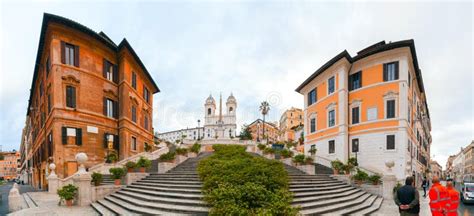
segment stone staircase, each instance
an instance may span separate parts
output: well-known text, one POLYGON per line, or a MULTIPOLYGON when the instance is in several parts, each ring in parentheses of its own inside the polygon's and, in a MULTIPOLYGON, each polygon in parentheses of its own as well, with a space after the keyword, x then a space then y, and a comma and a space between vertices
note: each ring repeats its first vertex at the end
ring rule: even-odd
MULTIPOLYGON (((201 188, 202 184, 196 171, 198 161, 212 153, 201 153, 195 158, 190 158, 166 173, 160 174, 152 173, 147 177, 132 184, 92 204, 93 208, 101 215, 208 215, 209 208, 202 199, 201 188)), ((349 214, 360 215, 367 215, 373 213, 379 209, 383 200, 380 196, 370 194, 352 186, 332 178, 327 167, 316 167, 317 175, 309 175, 294 167, 284 164, 290 178, 290 189, 294 197, 292 206, 299 206, 301 215, 345 215, 349 214)))
POLYGON ((327 174, 308 175, 296 168, 288 165, 285 165, 290 178, 290 190, 293 194, 294 197, 292 205, 300 207, 300 213, 304 215, 320 215, 324 214, 333 215, 346 215, 350 214, 361 215, 365 215, 370 214, 376 211, 380 208, 383 198, 366 192, 347 184, 334 179, 327 174))
POLYGON ((152 173, 147 177, 132 184, 111 195, 107 196, 103 199, 91 204, 94 209, 101 215, 196 215, 207 215, 209 209, 202 199, 201 188, 202 184, 198 177, 196 170, 197 164, 199 160, 209 155, 209 153, 201 153, 198 157, 188 159, 168 172, 162 174, 152 173))

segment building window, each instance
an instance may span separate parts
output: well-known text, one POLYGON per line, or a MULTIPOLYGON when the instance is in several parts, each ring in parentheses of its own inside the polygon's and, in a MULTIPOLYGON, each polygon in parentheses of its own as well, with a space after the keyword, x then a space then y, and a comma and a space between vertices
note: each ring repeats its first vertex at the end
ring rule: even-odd
POLYGON ((144 117, 144 127, 147 131, 148 129, 148 117, 146 114, 144 117))
POLYGON ((68 43, 64 43, 63 41, 64 45, 64 59, 63 63, 68 65, 77 66, 78 66, 78 62, 75 61, 78 60, 76 54, 78 54, 78 47, 68 43))
POLYGON ((316 88, 312 90, 308 93, 308 106, 309 106, 316 102, 317 100, 317 88, 316 88))
POLYGON ((149 91, 148 90, 144 85, 143 90, 143 96, 146 102, 149 103, 149 91))
POLYGON ((358 89, 362 87, 362 71, 360 71, 358 72, 353 74, 349 76, 349 88, 350 92, 352 90, 358 89))
POLYGON ((359 152, 359 139, 352 139, 352 152, 354 153, 359 152))
POLYGON ((136 111, 136 107, 134 106, 133 105, 131 109, 132 115, 132 121, 136 123, 137 119, 136 111))
POLYGON ((49 94, 47 95, 48 109, 48 113, 50 113, 52 108, 52 106, 51 95, 49 94))
POLYGON ((46 66, 46 75, 48 78, 50 70, 51 66, 50 58, 48 56, 46 62, 45 68, 46 66))
POLYGON ((114 101, 108 98, 104 98, 104 115, 108 117, 117 118, 118 116, 118 106, 117 102, 114 101))
POLYGON ((408 122, 411 123, 411 106, 409 103, 408 107, 408 111, 407 114, 408 122))
POLYGON ((328 146, 329 154, 334 154, 335 152, 335 140, 331 140, 329 141, 328 142, 328 146))
POLYGON ((113 71, 113 66, 112 64, 108 64, 106 68, 106 79, 110 81, 113 81, 114 80, 113 71))
POLYGON ((212 112, 211 108, 208 108, 208 115, 211 115, 212 113, 212 112))
POLYGON ((387 135, 386 138, 386 149, 389 150, 394 150, 395 148, 395 135, 387 135))
POLYGON ((131 142, 131 147, 132 151, 136 151, 137 149, 137 142, 136 137, 132 137, 131 142))
POLYGON ((334 92, 335 90, 335 78, 334 76, 328 79, 328 95, 334 92))
POLYGON ((360 111, 359 107, 353 107, 352 110, 352 124, 358 124, 359 122, 359 109, 360 111))
POLYGON ((411 75, 409 71, 408 72, 408 86, 411 87, 411 75))
POLYGON ((310 122, 310 127, 311 125, 310 130, 310 132, 313 133, 316 131, 316 119, 315 117, 311 117, 310 122))
POLYGON ((397 62, 390 62, 392 63, 387 63, 383 65, 383 80, 385 81, 389 81, 398 80, 398 75, 399 63, 397 62))
POLYGON ((386 116, 387 120, 389 118, 395 118, 395 100, 387 100, 386 103, 386 116))
POLYGON ((328 113, 328 127, 336 126, 335 125, 335 110, 330 110, 328 113))
POLYGON ((377 108, 375 107, 371 107, 373 108, 368 108, 367 111, 367 120, 370 121, 377 120, 377 114, 378 116, 377 108))
POLYGON ((137 89, 137 77, 135 72, 132 72, 132 87, 135 89, 137 89))
POLYGON ((72 86, 66 86, 66 106, 70 108, 76 108, 76 88, 72 86))

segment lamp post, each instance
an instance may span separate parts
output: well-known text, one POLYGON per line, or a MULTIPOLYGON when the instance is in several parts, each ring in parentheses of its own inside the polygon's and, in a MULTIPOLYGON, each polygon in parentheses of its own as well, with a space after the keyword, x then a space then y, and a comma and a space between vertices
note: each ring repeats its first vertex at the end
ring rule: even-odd
POLYGON ((200 140, 200 119, 197 120, 198 124, 198 140, 200 140))

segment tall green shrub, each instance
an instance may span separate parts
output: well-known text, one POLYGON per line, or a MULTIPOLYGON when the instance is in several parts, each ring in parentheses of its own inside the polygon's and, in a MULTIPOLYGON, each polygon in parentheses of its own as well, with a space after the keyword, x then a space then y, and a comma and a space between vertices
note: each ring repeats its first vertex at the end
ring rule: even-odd
POLYGON ((203 181, 203 185, 202 189, 205 196, 204 200, 211 206, 210 215, 297 215, 297 209, 291 207, 292 196, 288 189, 288 178, 287 173, 282 163, 277 161, 254 156, 245 152, 245 147, 234 145, 214 145, 214 154, 200 161, 198 167, 198 172, 200 177, 203 181))

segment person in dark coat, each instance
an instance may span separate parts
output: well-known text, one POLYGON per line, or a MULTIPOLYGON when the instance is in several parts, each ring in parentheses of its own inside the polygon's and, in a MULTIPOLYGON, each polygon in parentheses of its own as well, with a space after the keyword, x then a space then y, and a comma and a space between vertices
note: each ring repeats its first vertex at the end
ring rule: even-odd
POLYGON ((424 179, 422 183, 422 186, 424 193, 423 197, 426 197, 426 191, 429 186, 429 180, 428 182, 426 177, 424 177, 424 179))
POLYGON ((394 195, 394 200, 396 204, 399 208, 399 212, 401 216, 412 216, 419 215, 420 210, 419 195, 418 191, 417 190, 413 185, 414 181, 413 182, 413 177, 407 177, 405 183, 405 185, 399 188, 394 195))

